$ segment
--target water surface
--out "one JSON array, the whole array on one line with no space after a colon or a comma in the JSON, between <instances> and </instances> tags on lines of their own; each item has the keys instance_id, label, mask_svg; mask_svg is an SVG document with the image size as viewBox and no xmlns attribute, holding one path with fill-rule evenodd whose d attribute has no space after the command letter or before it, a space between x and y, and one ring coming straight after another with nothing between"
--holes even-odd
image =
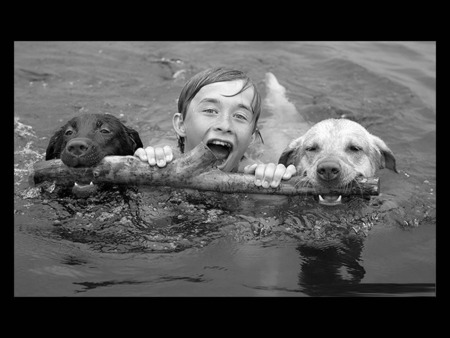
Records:
<instances>
[{"instance_id":1,"label":"water surface","mask_svg":"<svg viewBox=\"0 0 450 338\"><path fill-rule=\"evenodd\" d=\"M436 261L436 43L430 42L159 42L15 42L14 49L14 290L15 296L435 296ZM27 173L32 163L43 159L50 136L69 118L84 113L112 113L139 132L144 145L176 143L171 121L181 89L187 79L205 68L219 65L239 68L249 73L264 94L263 75L269 71L275 74L299 112L311 123L330 117L346 116L355 120L386 142L396 155L398 175L386 169L379 172L382 194L367 201L357 199L343 206L332 208L320 206L310 197L287 198L270 196L225 195L149 188L108 191L87 201L44 191L38 194L27 183Z\"/></svg>"}]
</instances>

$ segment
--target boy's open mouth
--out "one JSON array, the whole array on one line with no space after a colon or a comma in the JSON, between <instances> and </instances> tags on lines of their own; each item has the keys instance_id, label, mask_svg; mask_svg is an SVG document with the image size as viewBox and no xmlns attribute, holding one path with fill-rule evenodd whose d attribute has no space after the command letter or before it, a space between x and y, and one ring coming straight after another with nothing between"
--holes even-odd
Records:
<instances>
[{"instance_id":1,"label":"boy's open mouth","mask_svg":"<svg viewBox=\"0 0 450 338\"><path fill-rule=\"evenodd\" d=\"M209 148L219 160L226 160L231 152L233 148L232 144L228 142L215 139L207 141L207 145Z\"/></svg>"}]
</instances>

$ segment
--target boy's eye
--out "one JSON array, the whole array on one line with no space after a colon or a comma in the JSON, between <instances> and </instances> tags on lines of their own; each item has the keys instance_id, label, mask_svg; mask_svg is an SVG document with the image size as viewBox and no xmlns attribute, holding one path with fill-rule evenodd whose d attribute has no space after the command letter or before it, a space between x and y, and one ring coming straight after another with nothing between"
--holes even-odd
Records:
<instances>
[{"instance_id":1,"label":"boy's eye","mask_svg":"<svg viewBox=\"0 0 450 338\"><path fill-rule=\"evenodd\" d=\"M217 110L211 108L207 108L207 109L202 110L207 113L212 114L217 113Z\"/></svg>"},{"instance_id":2,"label":"boy's eye","mask_svg":"<svg viewBox=\"0 0 450 338\"><path fill-rule=\"evenodd\" d=\"M248 116L245 114L241 113L237 113L236 112L235 117L241 120L247 121L248 120Z\"/></svg>"}]
</instances>

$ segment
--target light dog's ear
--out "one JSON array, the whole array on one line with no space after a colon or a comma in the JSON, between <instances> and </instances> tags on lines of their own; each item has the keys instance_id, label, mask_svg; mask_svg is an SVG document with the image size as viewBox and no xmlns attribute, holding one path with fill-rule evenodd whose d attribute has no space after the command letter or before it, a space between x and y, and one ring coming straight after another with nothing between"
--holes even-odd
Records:
<instances>
[{"instance_id":1,"label":"light dog's ear","mask_svg":"<svg viewBox=\"0 0 450 338\"><path fill-rule=\"evenodd\" d=\"M292 164L297 167L296 161L297 162L298 155L302 146L303 140L302 136L301 138L296 139L289 144L283 151L278 161L279 164L284 164L286 168L288 165Z\"/></svg>"},{"instance_id":2,"label":"light dog's ear","mask_svg":"<svg viewBox=\"0 0 450 338\"><path fill-rule=\"evenodd\" d=\"M397 169L396 168L396 160L393 153L389 148L384 141L379 138L379 137L372 135L373 140L375 145L377 149L380 153L381 154L381 158L380 169L382 168L386 168L392 170L397 173L398 173Z\"/></svg>"},{"instance_id":3,"label":"light dog's ear","mask_svg":"<svg viewBox=\"0 0 450 338\"><path fill-rule=\"evenodd\" d=\"M278 161L279 164L283 164L286 167L290 165L290 164L294 164L295 165L294 161L294 157L296 150L297 149L286 148L281 155Z\"/></svg>"}]
</instances>

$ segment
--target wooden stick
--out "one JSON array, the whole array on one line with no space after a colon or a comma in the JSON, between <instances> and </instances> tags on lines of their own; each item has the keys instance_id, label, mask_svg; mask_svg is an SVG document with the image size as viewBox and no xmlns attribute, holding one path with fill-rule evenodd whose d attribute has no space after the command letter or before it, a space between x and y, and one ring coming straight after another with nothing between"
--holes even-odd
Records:
<instances>
[{"instance_id":1,"label":"wooden stick","mask_svg":"<svg viewBox=\"0 0 450 338\"><path fill-rule=\"evenodd\" d=\"M295 176L288 180L283 180L277 188L267 188L259 187L254 184L254 175L238 173L229 173L223 172L213 167L217 160L213 152L205 144L201 144L191 151L161 168L156 166L152 167L133 156L106 156L96 167L86 168L71 168L63 164L61 160L53 160L34 163L34 170L30 173L29 182L33 185L48 181L65 186L73 186L75 182L79 184L100 183L107 183L131 185L164 186L230 193L293 195L317 194L326 195L354 195L367 196L379 194L379 178L358 178L355 183L345 188L335 188L331 189L314 187L305 184L301 177Z\"/></svg>"}]
</instances>

